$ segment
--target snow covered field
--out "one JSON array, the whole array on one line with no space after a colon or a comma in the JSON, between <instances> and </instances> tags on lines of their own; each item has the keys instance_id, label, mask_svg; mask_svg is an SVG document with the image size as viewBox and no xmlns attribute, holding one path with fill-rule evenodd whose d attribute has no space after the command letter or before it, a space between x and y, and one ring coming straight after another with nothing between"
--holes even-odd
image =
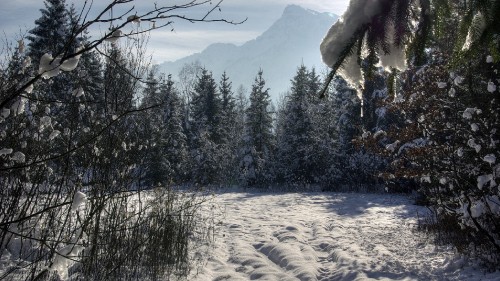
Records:
<instances>
[{"instance_id":1,"label":"snow covered field","mask_svg":"<svg viewBox=\"0 0 500 281\"><path fill-rule=\"evenodd\" d=\"M450 247L436 247L425 235L414 230L417 219L417 213L421 215L427 210L423 207L414 206L407 197L383 194L317 193L296 194L226 192L217 194L215 202L222 210L223 216L213 249L207 265L203 267L195 279L200 281L241 280L400 280L500 280L500 272L486 274L455 255Z\"/></svg>"}]
</instances>

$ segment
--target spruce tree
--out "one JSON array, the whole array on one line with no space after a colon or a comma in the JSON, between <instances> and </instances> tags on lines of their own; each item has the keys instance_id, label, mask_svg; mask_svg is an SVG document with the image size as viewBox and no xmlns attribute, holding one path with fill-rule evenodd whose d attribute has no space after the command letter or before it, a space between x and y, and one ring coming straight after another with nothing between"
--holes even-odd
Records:
<instances>
[{"instance_id":1,"label":"spruce tree","mask_svg":"<svg viewBox=\"0 0 500 281\"><path fill-rule=\"evenodd\" d=\"M310 78L317 75L310 73L304 65L298 68L295 76L292 80L292 85L290 93L287 98L282 119L278 147L277 163L279 167L279 172L281 179L288 183L299 183L304 184L313 183L315 180L313 176L314 170L318 169L316 161L317 152L315 131L311 111L313 107L311 94L317 89L311 88L318 84Z\"/></svg>"},{"instance_id":2,"label":"spruce tree","mask_svg":"<svg viewBox=\"0 0 500 281\"><path fill-rule=\"evenodd\" d=\"M190 127L191 131L190 141L193 177L198 183L207 184L216 182L219 178L219 174L221 170L220 152L217 147L222 143L222 130L221 126L222 114L222 102L214 79L212 73L202 68L202 72L195 86L190 106L191 123Z\"/></svg>"},{"instance_id":3,"label":"spruce tree","mask_svg":"<svg viewBox=\"0 0 500 281\"><path fill-rule=\"evenodd\" d=\"M147 185L152 187L164 184L168 182L167 165L163 151L165 137L165 133L162 115L162 108L163 98L160 94L159 88L160 84L156 76L157 74L154 68L149 71L146 82L146 86L143 92L142 108L150 108L146 114L142 128L141 133L148 141L145 145L142 157L144 160L144 180Z\"/></svg>"},{"instance_id":4,"label":"spruce tree","mask_svg":"<svg viewBox=\"0 0 500 281\"><path fill-rule=\"evenodd\" d=\"M188 165L187 139L182 126L183 122L182 102L178 90L174 87L174 83L170 74L165 81L160 84L160 94L165 97L164 114L163 120L165 129L164 156L168 160L167 172L170 177L170 182L179 183L185 181L187 176L189 175L187 171Z\"/></svg>"},{"instance_id":5,"label":"spruce tree","mask_svg":"<svg viewBox=\"0 0 500 281\"><path fill-rule=\"evenodd\" d=\"M202 72L196 83L192 97L190 113L191 113L192 128L198 134L203 132L207 133L209 138L216 143L220 143L221 139L221 134L222 102L220 98L220 93L218 92L216 83L211 72L206 69L202 69Z\"/></svg>"},{"instance_id":6,"label":"spruce tree","mask_svg":"<svg viewBox=\"0 0 500 281\"><path fill-rule=\"evenodd\" d=\"M250 96L250 104L247 110L246 125L246 130L244 138L245 143L243 148L241 165L243 182L248 185L261 184L269 181L273 175L270 169L271 167L275 143L273 132L273 125L272 112L269 111L271 105L269 93L269 89L265 87L265 81L263 77L263 71L260 70L255 79Z\"/></svg>"},{"instance_id":7,"label":"spruce tree","mask_svg":"<svg viewBox=\"0 0 500 281\"><path fill-rule=\"evenodd\" d=\"M44 2L45 8L40 10L43 15L35 21L35 28L29 31L27 38L30 41L28 45L29 49L28 54L33 59L34 63L39 61L43 54L48 53L52 54L54 57L65 51L65 45L67 42L67 38L70 33L68 30L68 18L65 0L45 0ZM37 68L37 63L35 65Z\"/></svg>"},{"instance_id":8,"label":"spruce tree","mask_svg":"<svg viewBox=\"0 0 500 281\"><path fill-rule=\"evenodd\" d=\"M237 169L238 165L238 154L239 142L242 136L237 119L238 115L236 101L232 88L232 84L225 71L222 75L219 85L219 90L221 97L221 122L222 142L220 147L223 169L224 171L222 177L225 182L230 183L234 183L238 176L239 170Z\"/></svg>"},{"instance_id":9,"label":"spruce tree","mask_svg":"<svg viewBox=\"0 0 500 281\"><path fill-rule=\"evenodd\" d=\"M132 78L127 71L129 68L127 58L125 58L121 50L113 45L109 51L104 68L104 92L105 112L109 115L118 115L123 112L132 108L133 107L134 89Z\"/></svg>"},{"instance_id":10,"label":"spruce tree","mask_svg":"<svg viewBox=\"0 0 500 281\"><path fill-rule=\"evenodd\" d=\"M236 103L232 89L232 84L229 79L225 71L221 78L219 86L219 90L221 98L221 125L223 137L225 140L225 142L231 142L231 140L234 135L234 129L236 114Z\"/></svg>"}]
</instances>

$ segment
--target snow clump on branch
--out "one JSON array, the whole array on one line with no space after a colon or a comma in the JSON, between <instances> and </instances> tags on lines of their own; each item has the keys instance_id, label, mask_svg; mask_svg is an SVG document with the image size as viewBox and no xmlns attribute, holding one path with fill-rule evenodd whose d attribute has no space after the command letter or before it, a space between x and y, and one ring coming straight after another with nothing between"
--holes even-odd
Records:
<instances>
[{"instance_id":1,"label":"snow clump on branch","mask_svg":"<svg viewBox=\"0 0 500 281\"><path fill-rule=\"evenodd\" d=\"M346 47L350 44L353 37L358 30L364 25L372 21L372 19L382 12L382 6L393 0L351 0L348 8L340 20L335 23L330 29L323 40L320 46L323 62L327 65L331 67L338 61ZM389 68L393 67L402 70L406 69L405 54L404 48L394 45L394 38L389 38L390 44L390 53L386 54L382 52L381 58L381 63L384 68ZM362 85L363 79L360 67L355 56L349 56L346 59L340 72L348 82L354 85ZM392 30L395 27L391 26Z\"/></svg>"},{"instance_id":2,"label":"snow clump on branch","mask_svg":"<svg viewBox=\"0 0 500 281\"><path fill-rule=\"evenodd\" d=\"M50 54L46 53L41 57L40 61L38 73L45 79L49 79L56 76L60 74L61 71L68 71L66 72L72 71L76 68L80 60L81 54L75 55L69 58L63 60L61 55L55 58ZM76 49L75 54L79 53L84 47L80 47Z\"/></svg>"}]
</instances>

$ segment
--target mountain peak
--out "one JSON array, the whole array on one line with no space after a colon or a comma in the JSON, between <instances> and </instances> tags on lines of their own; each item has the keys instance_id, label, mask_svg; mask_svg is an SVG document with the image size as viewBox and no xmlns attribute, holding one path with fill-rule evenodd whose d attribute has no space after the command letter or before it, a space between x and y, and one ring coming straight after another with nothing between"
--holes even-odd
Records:
<instances>
[{"instance_id":1,"label":"mountain peak","mask_svg":"<svg viewBox=\"0 0 500 281\"><path fill-rule=\"evenodd\" d=\"M287 91L290 87L290 80L295 74L296 68L302 64L308 67L315 67L319 69L324 66L319 51L319 44L336 18L332 18L331 14L312 11L297 5L289 5L284 10L282 16L258 37L238 46L231 44L213 44L201 52L173 62L162 64L161 68L163 72L177 74L186 63L191 63L198 60L210 70L213 71L214 77L220 77L224 71L228 74L234 86L244 85L247 89L250 88L258 71L262 68L266 81L266 86L270 88L270 93L274 100L278 99L279 95Z\"/></svg>"},{"instance_id":2,"label":"mountain peak","mask_svg":"<svg viewBox=\"0 0 500 281\"><path fill-rule=\"evenodd\" d=\"M307 14L311 14L307 10L302 7L298 5L292 4L289 5L285 7L287 8L284 9L283 16L296 15Z\"/></svg>"}]
</instances>

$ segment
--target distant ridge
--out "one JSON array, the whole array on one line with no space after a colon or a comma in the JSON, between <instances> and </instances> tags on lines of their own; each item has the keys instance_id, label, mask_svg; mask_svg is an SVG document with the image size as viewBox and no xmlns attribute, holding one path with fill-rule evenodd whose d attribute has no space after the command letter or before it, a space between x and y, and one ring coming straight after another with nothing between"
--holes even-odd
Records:
<instances>
[{"instance_id":1,"label":"distant ridge","mask_svg":"<svg viewBox=\"0 0 500 281\"><path fill-rule=\"evenodd\" d=\"M173 74L175 79L183 65L199 60L203 66L214 73L214 78L218 81L225 70L233 84L233 90L242 85L250 89L258 70L263 69L267 87L269 87L272 98L275 100L290 88L290 81L298 68L302 63L309 67L314 66L319 73L325 67L321 60L319 49L320 42L332 24L337 20L339 16L329 13L321 13L303 8L296 5L289 5L285 9L281 17L267 30L255 39L249 41L240 46L224 43L218 43L210 45L203 51L175 61L160 64L160 71Z\"/></svg>"}]
</instances>

